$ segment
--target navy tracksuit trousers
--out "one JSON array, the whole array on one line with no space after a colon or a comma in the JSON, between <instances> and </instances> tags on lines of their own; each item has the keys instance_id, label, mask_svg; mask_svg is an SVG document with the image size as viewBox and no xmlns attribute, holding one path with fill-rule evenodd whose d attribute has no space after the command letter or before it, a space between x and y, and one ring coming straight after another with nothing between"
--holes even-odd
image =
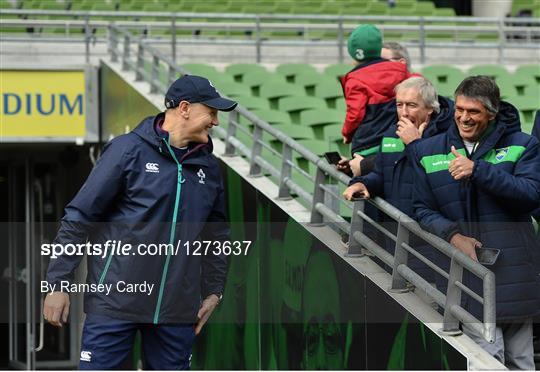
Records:
<instances>
[{"instance_id":1,"label":"navy tracksuit trousers","mask_svg":"<svg viewBox=\"0 0 540 372\"><path fill-rule=\"evenodd\" d=\"M79 369L84 370L100 370L121 369L133 347L136 332L140 330L142 341L143 364L145 369L158 370L177 370L190 368L191 351L195 336L193 324L144 324L121 320L99 315L87 314L82 335L80 362Z\"/></svg>"}]
</instances>

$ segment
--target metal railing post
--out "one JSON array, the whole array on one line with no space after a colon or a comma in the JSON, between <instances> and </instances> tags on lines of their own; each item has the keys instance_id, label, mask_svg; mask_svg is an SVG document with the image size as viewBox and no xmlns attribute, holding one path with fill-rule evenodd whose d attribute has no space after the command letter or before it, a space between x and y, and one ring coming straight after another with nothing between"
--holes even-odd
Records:
<instances>
[{"instance_id":1,"label":"metal railing post","mask_svg":"<svg viewBox=\"0 0 540 372\"><path fill-rule=\"evenodd\" d=\"M140 82L143 78L144 62L144 44L142 40L138 43L137 59L136 66L136 75L135 80Z\"/></svg>"},{"instance_id":2,"label":"metal railing post","mask_svg":"<svg viewBox=\"0 0 540 372\"><path fill-rule=\"evenodd\" d=\"M291 199L290 191L285 182L286 180L291 178L291 166L289 162L292 162L292 148L288 144L284 143L282 153L282 166L280 175L279 184L278 199Z\"/></svg>"},{"instance_id":3,"label":"metal railing post","mask_svg":"<svg viewBox=\"0 0 540 372\"><path fill-rule=\"evenodd\" d=\"M362 247L360 243L355 239L353 235L355 231L363 232L364 219L358 214L358 210L359 211L363 212L365 208L365 199L359 199L354 202L350 226L348 246L347 256L354 256L361 257L365 255Z\"/></svg>"},{"instance_id":4,"label":"metal railing post","mask_svg":"<svg viewBox=\"0 0 540 372\"><path fill-rule=\"evenodd\" d=\"M501 18L498 23L498 32L499 36L498 51L498 63L503 65L504 61L504 51L506 44L506 38L504 30L504 20L505 19Z\"/></svg>"},{"instance_id":5,"label":"metal railing post","mask_svg":"<svg viewBox=\"0 0 540 372\"><path fill-rule=\"evenodd\" d=\"M343 19L341 15L339 16L338 27L338 58L340 63L343 63L344 59L343 49L344 47L344 38Z\"/></svg>"},{"instance_id":6,"label":"metal railing post","mask_svg":"<svg viewBox=\"0 0 540 372\"><path fill-rule=\"evenodd\" d=\"M258 15L256 18L256 62L259 63L261 62L261 31L260 18Z\"/></svg>"},{"instance_id":7,"label":"metal railing post","mask_svg":"<svg viewBox=\"0 0 540 372\"><path fill-rule=\"evenodd\" d=\"M419 38L420 60L423 65L426 61L426 59L425 46L426 42L425 37L426 39L425 30L425 21L424 17L420 17L419 24L419 29L420 33Z\"/></svg>"},{"instance_id":8,"label":"metal railing post","mask_svg":"<svg viewBox=\"0 0 540 372\"><path fill-rule=\"evenodd\" d=\"M251 153L250 168L249 175L253 177L261 175L261 167L255 161L256 157L261 155L262 149L262 143L261 145L263 131L261 127L255 124L253 135L253 144Z\"/></svg>"},{"instance_id":9,"label":"metal railing post","mask_svg":"<svg viewBox=\"0 0 540 372\"><path fill-rule=\"evenodd\" d=\"M461 298L461 290L456 284L457 281L461 282L463 275L463 266L457 262L454 255L451 260L446 299L444 308L443 327L443 333L450 335L458 335L462 333L459 327L459 321L450 309L455 306L460 306ZM456 253L458 252L456 248Z\"/></svg>"},{"instance_id":10,"label":"metal railing post","mask_svg":"<svg viewBox=\"0 0 540 372\"><path fill-rule=\"evenodd\" d=\"M128 59L130 55L130 39L128 35L125 35L124 38L124 47L122 59L122 70L125 71L128 69Z\"/></svg>"},{"instance_id":11,"label":"metal railing post","mask_svg":"<svg viewBox=\"0 0 540 372\"><path fill-rule=\"evenodd\" d=\"M108 45L109 53L111 57L111 62L117 62L118 59L117 54L117 34L116 27L113 22L107 27L109 28L108 39Z\"/></svg>"},{"instance_id":12,"label":"metal railing post","mask_svg":"<svg viewBox=\"0 0 540 372\"><path fill-rule=\"evenodd\" d=\"M225 139L225 151L224 156L235 156L235 149L234 145L230 143L229 138L236 136L237 128L239 117L238 111L234 110L229 113L229 118L226 136Z\"/></svg>"},{"instance_id":13,"label":"metal railing post","mask_svg":"<svg viewBox=\"0 0 540 372\"><path fill-rule=\"evenodd\" d=\"M313 199L311 207L311 213L310 224L323 224L323 216L316 208L317 203L324 203L324 190L319 185L324 184L326 177L325 173L321 168L317 168L315 180L314 187Z\"/></svg>"},{"instance_id":14,"label":"metal railing post","mask_svg":"<svg viewBox=\"0 0 540 372\"><path fill-rule=\"evenodd\" d=\"M172 17L171 34L171 45L172 61L176 63L176 13L173 13Z\"/></svg>"},{"instance_id":15,"label":"metal railing post","mask_svg":"<svg viewBox=\"0 0 540 372\"><path fill-rule=\"evenodd\" d=\"M159 76L158 77L159 71L159 58L157 55L153 55L152 66L151 71L150 92L151 93L157 93L158 91L158 87L157 83Z\"/></svg>"},{"instance_id":16,"label":"metal railing post","mask_svg":"<svg viewBox=\"0 0 540 372\"><path fill-rule=\"evenodd\" d=\"M174 65L169 65L168 76L168 81L169 85L173 83L176 79L176 70L174 67Z\"/></svg>"},{"instance_id":17,"label":"metal railing post","mask_svg":"<svg viewBox=\"0 0 540 372\"><path fill-rule=\"evenodd\" d=\"M489 342L494 342L495 338L496 328L496 302L495 295L496 291L495 284L495 275L492 271L483 278L483 291L484 295L483 314L484 330L483 334L485 339Z\"/></svg>"},{"instance_id":18,"label":"metal railing post","mask_svg":"<svg viewBox=\"0 0 540 372\"><path fill-rule=\"evenodd\" d=\"M89 16L87 13L85 16L85 59L86 63L90 63L90 33L89 20Z\"/></svg>"},{"instance_id":19,"label":"metal railing post","mask_svg":"<svg viewBox=\"0 0 540 372\"><path fill-rule=\"evenodd\" d=\"M395 293L404 293L410 291L407 287L407 281L399 274L397 269L400 264L404 264L407 265L408 259L408 253L402 245L402 243L409 243L409 231L402 225L400 217L400 221L398 221L398 228L396 238L395 250L394 257L394 261L392 273L392 282L391 287L388 291Z\"/></svg>"}]
</instances>

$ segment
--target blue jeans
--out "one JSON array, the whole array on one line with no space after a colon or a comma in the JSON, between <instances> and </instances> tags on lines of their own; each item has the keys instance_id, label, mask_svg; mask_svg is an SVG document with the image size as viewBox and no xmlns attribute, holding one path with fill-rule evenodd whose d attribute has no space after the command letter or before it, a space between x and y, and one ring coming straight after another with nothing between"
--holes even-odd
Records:
<instances>
[{"instance_id":1,"label":"blue jeans","mask_svg":"<svg viewBox=\"0 0 540 372\"><path fill-rule=\"evenodd\" d=\"M193 324L145 324L115 319L106 316L87 314L82 336L79 370L98 370L121 369L132 348L137 330L141 332L144 369L173 370L182 369L186 370L190 368L191 351L195 336Z\"/></svg>"}]
</instances>

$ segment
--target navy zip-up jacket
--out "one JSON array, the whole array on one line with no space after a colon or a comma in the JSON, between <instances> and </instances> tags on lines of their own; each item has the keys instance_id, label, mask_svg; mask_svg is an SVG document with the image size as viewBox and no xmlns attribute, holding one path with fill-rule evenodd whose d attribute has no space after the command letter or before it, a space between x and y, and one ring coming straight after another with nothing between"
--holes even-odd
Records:
<instances>
[{"instance_id":1,"label":"navy zip-up jacket","mask_svg":"<svg viewBox=\"0 0 540 372\"><path fill-rule=\"evenodd\" d=\"M88 255L88 268L87 283L112 285L111 294L93 292L85 293L85 312L144 323L195 323L201 300L212 294L222 294L227 268L227 260L222 252L210 249L207 254L195 255L196 240L224 241L229 239L229 228L226 218L224 190L217 160L212 154L213 147L210 138L208 144L189 144L187 152L181 159L177 159L166 138L162 138L155 132L155 124L162 121L164 114L144 119L134 131L116 138L106 145L103 153L82 188L66 208L55 242L60 244L88 242L104 246L107 240L116 240L133 247L128 255L109 254L105 257ZM47 276L48 283L59 285L61 281L73 282L73 273L83 257L62 255L50 261ZM129 284L145 283L154 285L152 293L128 293L115 290L119 280ZM141 244L173 244L174 250L166 250L160 255L143 255L149 246L144 246L140 252L137 247Z\"/></svg>"},{"instance_id":2,"label":"navy zip-up jacket","mask_svg":"<svg viewBox=\"0 0 540 372\"><path fill-rule=\"evenodd\" d=\"M380 196L407 215L413 217L412 198L414 175L413 165L414 159L414 146L422 140L416 140L405 146L397 134L397 114L395 110L395 100L393 100L394 110L394 123L384 134L379 152L376 157L374 171L366 175L351 179L349 185L360 181L366 186L372 197ZM454 102L444 97L439 96L440 109L439 113L433 113L429 124L422 134L422 139L428 138L440 133L444 133L454 122ZM425 266L413 256L409 255L409 266L418 271L423 270L421 275L431 280L431 271L425 271ZM410 241L423 254L433 259L432 248L419 246L418 242ZM390 253L394 253L394 242L387 242L386 248Z\"/></svg>"},{"instance_id":3,"label":"navy zip-up jacket","mask_svg":"<svg viewBox=\"0 0 540 372\"><path fill-rule=\"evenodd\" d=\"M502 102L500 110L491 128L480 142L477 149L469 158L474 161L473 175L467 180L455 181L448 171L449 162L455 158L451 152L451 145L464 155L468 155L457 126L453 125L446 133L422 141L415 146L416 154L413 205L416 218L424 228L448 241L456 233L475 238L487 248L501 249L497 262L488 268L496 274L496 315L498 321L530 317L540 313L540 287L539 264L535 257L539 248L535 239L530 214L540 200L540 162L539 143L537 139L521 132L518 112L512 105ZM463 305L475 316L482 320L481 305L463 293ZM481 281L472 275L464 275L464 281L475 291L481 295Z\"/></svg>"}]
</instances>

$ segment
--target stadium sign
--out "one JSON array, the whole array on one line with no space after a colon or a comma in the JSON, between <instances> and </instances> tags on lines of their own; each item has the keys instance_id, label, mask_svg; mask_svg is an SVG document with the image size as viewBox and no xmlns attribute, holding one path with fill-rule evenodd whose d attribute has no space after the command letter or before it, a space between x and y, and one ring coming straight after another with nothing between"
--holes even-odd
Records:
<instances>
[{"instance_id":1,"label":"stadium sign","mask_svg":"<svg viewBox=\"0 0 540 372\"><path fill-rule=\"evenodd\" d=\"M2 70L0 74L0 114L0 138L19 137L85 137L85 71L30 71Z\"/></svg>"}]
</instances>

